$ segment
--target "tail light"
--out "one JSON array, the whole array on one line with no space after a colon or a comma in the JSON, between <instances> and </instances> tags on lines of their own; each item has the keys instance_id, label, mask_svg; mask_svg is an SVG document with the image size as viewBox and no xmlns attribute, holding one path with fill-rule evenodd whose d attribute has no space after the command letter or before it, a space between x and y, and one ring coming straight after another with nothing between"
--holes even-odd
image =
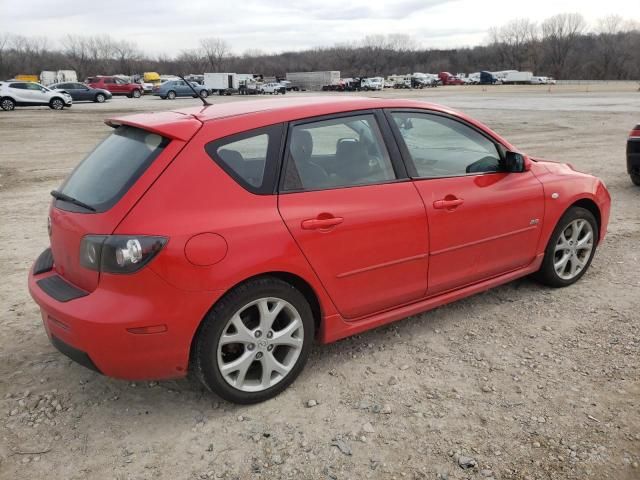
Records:
<instances>
[{"instance_id":1,"label":"tail light","mask_svg":"<svg viewBox=\"0 0 640 480\"><path fill-rule=\"evenodd\" d=\"M125 274L136 272L151 261L168 241L165 237L156 236L100 235L90 235L83 238L80 247L80 264L86 268L106 273Z\"/></svg>"}]
</instances>

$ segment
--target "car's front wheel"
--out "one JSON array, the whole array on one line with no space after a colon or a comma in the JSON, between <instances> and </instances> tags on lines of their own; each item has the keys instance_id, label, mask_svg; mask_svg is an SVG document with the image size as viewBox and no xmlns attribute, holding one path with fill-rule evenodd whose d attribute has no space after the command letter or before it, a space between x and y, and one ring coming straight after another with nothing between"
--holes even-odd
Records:
<instances>
[{"instance_id":1,"label":"car's front wheel","mask_svg":"<svg viewBox=\"0 0 640 480\"><path fill-rule=\"evenodd\" d=\"M58 110L62 110L64 107L64 103L62 99L56 97L56 98L51 99L49 105L51 109Z\"/></svg>"},{"instance_id":2,"label":"car's front wheel","mask_svg":"<svg viewBox=\"0 0 640 480\"><path fill-rule=\"evenodd\" d=\"M98 93L95 97L94 101L98 103L104 103L106 99L106 97L104 94L100 93Z\"/></svg>"},{"instance_id":3,"label":"car's front wheel","mask_svg":"<svg viewBox=\"0 0 640 480\"><path fill-rule=\"evenodd\" d=\"M132 92L133 99L134 98L139 98L143 95L142 94L141 90L137 89Z\"/></svg>"},{"instance_id":4,"label":"car's front wheel","mask_svg":"<svg viewBox=\"0 0 640 480\"><path fill-rule=\"evenodd\" d=\"M172 91L169 91L167 94L167 98L171 100L174 100L176 97L176 92Z\"/></svg>"},{"instance_id":5,"label":"car's front wheel","mask_svg":"<svg viewBox=\"0 0 640 480\"><path fill-rule=\"evenodd\" d=\"M0 102L0 107L5 111L11 111L15 109L15 102L13 99L9 98L3 98Z\"/></svg>"},{"instance_id":6,"label":"car's front wheel","mask_svg":"<svg viewBox=\"0 0 640 480\"><path fill-rule=\"evenodd\" d=\"M536 273L536 278L544 284L554 287L564 287L573 284L583 276L589 267L595 253L598 236L598 226L595 217L589 210L579 207L572 207L562 216L550 238L540 270Z\"/></svg>"},{"instance_id":7,"label":"car's front wheel","mask_svg":"<svg viewBox=\"0 0 640 480\"><path fill-rule=\"evenodd\" d=\"M299 291L289 284L276 278L266 277L250 281L234 289L219 301L204 319L196 342L194 356L196 370L203 383L212 391L228 401L243 404L257 403L274 397L289 386L303 369L310 352L314 331L314 319L309 303Z\"/></svg>"},{"instance_id":8,"label":"car's front wheel","mask_svg":"<svg viewBox=\"0 0 640 480\"><path fill-rule=\"evenodd\" d=\"M633 184L637 186L640 186L640 174L630 174L630 177Z\"/></svg>"},{"instance_id":9,"label":"car's front wheel","mask_svg":"<svg viewBox=\"0 0 640 480\"><path fill-rule=\"evenodd\" d=\"M207 98L209 94L207 90L205 89L201 89L203 90L200 90L199 94L201 98Z\"/></svg>"}]
</instances>

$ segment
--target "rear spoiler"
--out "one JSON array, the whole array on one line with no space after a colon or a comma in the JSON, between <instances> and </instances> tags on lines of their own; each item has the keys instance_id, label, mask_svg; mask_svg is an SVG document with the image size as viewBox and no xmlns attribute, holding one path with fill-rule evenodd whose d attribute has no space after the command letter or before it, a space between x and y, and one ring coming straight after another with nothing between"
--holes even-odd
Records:
<instances>
[{"instance_id":1,"label":"rear spoiler","mask_svg":"<svg viewBox=\"0 0 640 480\"><path fill-rule=\"evenodd\" d=\"M167 138L184 141L188 141L202 127L202 122L192 115L176 112L167 112L137 114L128 116L112 118L105 121L106 124L114 128L124 125L135 127L155 133Z\"/></svg>"}]
</instances>

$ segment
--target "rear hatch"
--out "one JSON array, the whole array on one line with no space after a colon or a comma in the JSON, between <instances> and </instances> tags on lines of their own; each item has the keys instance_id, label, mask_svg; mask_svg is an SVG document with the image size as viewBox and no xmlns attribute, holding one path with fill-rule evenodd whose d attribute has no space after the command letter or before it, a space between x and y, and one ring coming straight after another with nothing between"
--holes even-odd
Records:
<instances>
[{"instance_id":1,"label":"rear hatch","mask_svg":"<svg viewBox=\"0 0 640 480\"><path fill-rule=\"evenodd\" d=\"M51 193L56 197L51 205L49 223L50 239L55 271L69 282L87 291L93 291L99 283L99 272L82 266L80 260L80 247L82 239L87 235L106 235L111 234L133 206L184 146L202 123L190 116L169 112L158 115L171 118L179 125L158 123L142 126L135 116L110 122L116 129L80 163L57 191Z\"/></svg>"}]
</instances>

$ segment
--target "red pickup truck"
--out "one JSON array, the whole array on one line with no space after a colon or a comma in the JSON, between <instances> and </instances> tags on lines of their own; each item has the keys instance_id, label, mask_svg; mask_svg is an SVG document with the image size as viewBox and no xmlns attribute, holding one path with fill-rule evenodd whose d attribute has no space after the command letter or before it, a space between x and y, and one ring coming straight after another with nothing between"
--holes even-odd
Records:
<instances>
[{"instance_id":1,"label":"red pickup truck","mask_svg":"<svg viewBox=\"0 0 640 480\"><path fill-rule=\"evenodd\" d=\"M110 76L96 76L87 78L87 82L90 87L106 89L114 95L125 95L130 98L139 98L144 94L143 85L136 83L132 83L120 77Z\"/></svg>"}]
</instances>

